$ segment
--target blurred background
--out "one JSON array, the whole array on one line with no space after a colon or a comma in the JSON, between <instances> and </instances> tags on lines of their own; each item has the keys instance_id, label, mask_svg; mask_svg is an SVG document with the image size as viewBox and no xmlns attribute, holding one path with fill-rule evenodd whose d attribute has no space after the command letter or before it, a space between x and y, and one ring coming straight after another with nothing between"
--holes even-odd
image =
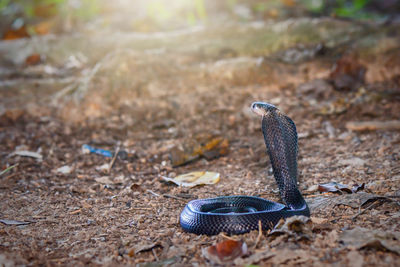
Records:
<instances>
[{"instance_id":1,"label":"blurred background","mask_svg":"<svg viewBox=\"0 0 400 267\"><path fill-rule=\"evenodd\" d=\"M318 0L271 0L267 1L247 0L223 0L219 1L201 0L188 1L180 0L169 1L165 0L134 1L122 0L111 1L74 0L0 0L1 22L1 33L4 40L47 34L51 33L56 34L95 30L103 30L127 32L155 32L181 29L197 25L218 25L218 23L278 20L286 19L290 17L321 17L326 16L362 20L373 20L383 22L399 19L400 5L398 0L330 0L326 1Z\"/></svg>"},{"instance_id":2,"label":"blurred background","mask_svg":"<svg viewBox=\"0 0 400 267\"><path fill-rule=\"evenodd\" d=\"M1 103L1 111L21 106L31 114L55 114L71 121L79 121L88 117L98 117L125 107L145 106L155 99L160 99L160 105L174 109L177 102L190 108L190 98L183 99L185 94L198 94L212 95L204 91L227 90L231 87L266 86L270 89L296 88L302 83L321 78L338 90L357 91L365 82L398 81L398 57L396 52L399 47L400 2L395 0L328 0L272 0L268 1L246 0L193 0L108 1L76 0L0 0L0 34L2 41L0 47L0 89L6 100Z\"/></svg>"}]
</instances>

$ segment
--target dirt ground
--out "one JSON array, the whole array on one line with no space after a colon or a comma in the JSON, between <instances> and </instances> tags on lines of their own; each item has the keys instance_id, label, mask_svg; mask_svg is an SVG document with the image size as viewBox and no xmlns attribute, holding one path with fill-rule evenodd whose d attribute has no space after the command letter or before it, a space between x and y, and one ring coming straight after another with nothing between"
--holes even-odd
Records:
<instances>
[{"instance_id":1,"label":"dirt ground","mask_svg":"<svg viewBox=\"0 0 400 267\"><path fill-rule=\"evenodd\" d=\"M400 64L398 30L379 37L372 49L365 51L365 43L376 35L361 33L365 38L357 43L324 44L325 50L311 46L277 49L260 55L259 51L241 52L241 47L225 45L221 48L206 43L201 47L190 48L202 32L180 33L170 39L187 39L187 43L176 50L164 42L144 53L140 48L116 50L101 61L89 60L75 68L68 69L49 55L49 61L32 66L28 64L4 68L1 87L0 150L0 171L15 166L0 175L0 262L5 266L23 265L36 266L73 265L77 266L118 265L163 266L204 266L217 264L204 255L203 249L229 238L246 242L248 254L222 263L227 266L274 266L279 265L322 266L398 266L400 258L400 128ZM258 196L280 202L279 196L263 141L259 118L251 113L249 107L254 100L274 103L296 123L299 134L299 185L311 209L311 222L302 224L299 231L285 231L278 235L256 231L236 236L201 236L185 233L179 226L179 214L190 199L230 195ZM228 153L209 159L201 157L182 166L172 167L171 152L175 146L189 149L208 142L216 137L228 140ZM192 171L212 171L220 173L220 181L216 184L185 188L163 181L160 176L174 177ZM84 144L113 151L118 148L128 153L126 158L117 158L110 168L111 157L81 152ZM365 184L364 188L353 194L342 191L334 193L320 193L317 185L334 182L350 186ZM1 52L28 46L29 42L17 41L11 45L2 45ZM368 129L360 129L353 125L368 121L373 125ZM54 47L54 40L40 40ZM51 65L56 71L48 72ZM38 153L25 155L26 151ZM64 88L64 94L56 95Z\"/></svg>"}]
</instances>

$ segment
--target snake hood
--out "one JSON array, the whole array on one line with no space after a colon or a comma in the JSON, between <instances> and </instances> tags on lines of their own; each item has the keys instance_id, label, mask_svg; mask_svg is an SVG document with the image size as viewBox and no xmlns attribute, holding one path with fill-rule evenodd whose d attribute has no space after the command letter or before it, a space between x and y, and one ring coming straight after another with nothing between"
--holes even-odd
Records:
<instances>
[{"instance_id":1,"label":"snake hood","mask_svg":"<svg viewBox=\"0 0 400 267\"><path fill-rule=\"evenodd\" d=\"M297 187L297 153L298 155L297 132L296 127L293 121L287 116L280 112L278 108L271 104L262 102L254 102L251 106L251 110L255 113L262 116L262 131L264 136L264 140L267 148L267 154L269 155L273 170L274 176L279 188L282 199L289 208L299 208L305 204L298 200L303 198Z\"/></svg>"}]
</instances>

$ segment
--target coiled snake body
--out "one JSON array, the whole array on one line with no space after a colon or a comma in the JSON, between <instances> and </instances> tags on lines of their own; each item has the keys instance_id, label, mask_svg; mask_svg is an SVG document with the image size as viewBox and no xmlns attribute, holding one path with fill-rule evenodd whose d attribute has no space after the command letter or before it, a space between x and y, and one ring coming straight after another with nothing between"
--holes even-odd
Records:
<instances>
[{"instance_id":1,"label":"coiled snake body","mask_svg":"<svg viewBox=\"0 0 400 267\"><path fill-rule=\"evenodd\" d=\"M273 169L273 173L279 189L281 197L285 205L257 197L249 196L228 196L206 199L192 200L185 207L180 216L180 222L181 226L185 231L197 234L202 234L213 235L223 232L230 234L238 234L245 233L258 228L259 221L261 221L262 229L270 229L282 218L290 217L296 215L310 216L309 209L297 186L297 133L295 124L291 119L283 114L273 105L261 102L254 102L251 107L252 111L262 116L262 130L264 139Z\"/></svg>"}]
</instances>

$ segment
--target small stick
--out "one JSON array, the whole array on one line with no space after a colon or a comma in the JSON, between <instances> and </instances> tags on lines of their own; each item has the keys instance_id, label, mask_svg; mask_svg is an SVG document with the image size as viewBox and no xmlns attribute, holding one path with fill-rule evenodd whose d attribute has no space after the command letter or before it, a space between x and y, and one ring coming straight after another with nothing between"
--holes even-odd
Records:
<instances>
[{"instance_id":1,"label":"small stick","mask_svg":"<svg viewBox=\"0 0 400 267\"><path fill-rule=\"evenodd\" d=\"M69 214L74 215L79 213L83 210L82 209L79 209L69 212Z\"/></svg>"},{"instance_id":2,"label":"small stick","mask_svg":"<svg viewBox=\"0 0 400 267\"><path fill-rule=\"evenodd\" d=\"M147 189L146 191L149 193L150 193L158 197L160 196L160 195L151 190Z\"/></svg>"},{"instance_id":3,"label":"small stick","mask_svg":"<svg viewBox=\"0 0 400 267\"><path fill-rule=\"evenodd\" d=\"M154 256L156 261L159 261L159 259L153 247L152 250L153 256Z\"/></svg>"},{"instance_id":4,"label":"small stick","mask_svg":"<svg viewBox=\"0 0 400 267\"><path fill-rule=\"evenodd\" d=\"M15 167L19 165L19 163L17 163L15 164L11 166L10 166L4 170L0 172L0 176L1 176L9 171Z\"/></svg>"},{"instance_id":5,"label":"small stick","mask_svg":"<svg viewBox=\"0 0 400 267\"><path fill-rule=\"evenodd\" d=\"M186 199L178 197L173 195L167 194L163 194L163 196L167 198L171 198L183 201L186 201Z\"/></svg>"},{"instance_id":6,"label":"small stick","mask_svg":"<svg viewBox=\"0 0 400 267\"><path fill-rule=\"evenodd\" d=\"M108 172L109 175L110 173L112 168L115 162L120 149L120 146L118 145L115 152L113 157L109 165Z\"/></svg>"},{"instance_id":7,"label":"small stick","mask_svg":"<svg viewBox=\"0 0 400 267\"><path fill-rule=\"evenodd\" d=\"M353 131L380 130L399 130L400 128L400 121L398 120L393 120L389 121L372 121L354 122L350 122L346 123L346 128Z\"/></svg>"},{"instance_id":8,"label":"small stick","mask_svg":"<svg viewBox=\"0 0 400 267\"><path fill-rule=\"evenodd\" d=\"M130 209L137 210L153 210L153 208L139 207L130 207Z\"/></svg>"},{"instance_id":9,"label":"small stick","mask_svg":"<svg viewBox=\"0 0 400 267\"><path fill-rule=\"evenodd\" d=\"M324 196L329 195L334 192L322 192L319 194L314 194L305 196L308 198L309 197L313 197Z\"/></svg>"},{"instance_id":10,"label":"small stick","mask_svg":"<svg viewBox=\"0 0 400 267\"><path fill-rule=\"evenodd\" d=\"M258 228L259 232L257 237L256 242L254 246L254 250L256 248L262 236L262 224L260 219L258 222Z\"/></svg>"},{"instance_id":11,"label":"small stick","mask_svg":"<svg viewBox=\"0 0 400 267\"><path fill-rule=\"evenodd\" d=\"M357 214L354 216L352 218L353 221L359 216L363 214L368 210L373 209L371 208L376 207L381 203L377 202L379 203L374 203L369 206L363 210L359 211L358 214ZM360 210L360 207L359 208Z\"/></svg>"}]
</instances>

